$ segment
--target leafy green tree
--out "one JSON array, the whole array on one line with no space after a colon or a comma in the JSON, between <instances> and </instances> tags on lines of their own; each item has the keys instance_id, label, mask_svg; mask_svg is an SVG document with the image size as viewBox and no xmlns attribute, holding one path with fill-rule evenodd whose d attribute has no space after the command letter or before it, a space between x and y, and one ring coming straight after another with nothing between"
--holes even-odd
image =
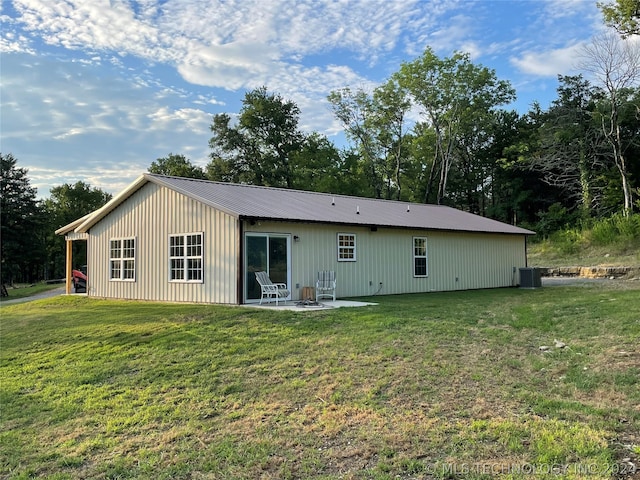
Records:
<instances>
[{"instance_id":1,"label":"leafy green tree","mask_svg":"<svg viewBox=\"0 0 640 480\"><path fill-rule=\"evenodd\" d=\"M498 111L492 134L492 141L487 155L498 160L492 165L491 176L485 215L512 224L526 225L536 231L540 211L545 211L554 203L565 197L562 190L543 181L542 174L529 168L530 157L539 156L540 146L540 128L544 123L544 113L538 104L534 104L528 114L520 115L513 111Z\"/></svg>"},{"instance_id":2,"label":"leafy green tree","mask_svg":"<svg viewBox=\"0 0 640 480\"><path fill-rule=\"evenodd\" d=\"M356 157L348 152L341 152L324 136L317 133L312 133L305 138L299 150L291 155L292 168L294 173L293 177L292 188L303 190L332 193L340 193L363 194L364 189L358 185L362 177L358 175Z\"/></svg>"},{"instance_id":3,"label":"leafy green tree","mask_svg":"<svg viewBox=\"0 0 640 480\"><path fill-rule=\"evenodd\" d=\"M626 152L627 156L632 160L629 163L629 175L632 184L631 187L634 193L635 203L635 212L640 211L640 116L638 108L640 104L640 87L636 87L634 91L631 101L627 104L622 116L622 127L626 138L630 139Z\"/></svg>"},{"instance_id":4,"label":"leafy green tree","mask_svg":"<svg viewBox=\"0 0 640 480\"><path fill-rule=\"evenodd\" d=\"M0 154L0 266L3 283L30 282L41 279L42 273L41 265L44 249L41 235L44 218L41 205L36 198L37 190L31 186L28 176L28 169L17 167L17 159L11 154Z\"/></svg>"},{"instance_id":5,"label":"leafy green tree","mask_svg":"<svg viewBox=\"0 0 640 480\"><path fill-rule=\"evenodd\" d=\"M431 162L435 156L436 142L435 135L435 131L428 126L425 122L418 122L413 128L411 132L405 139L405 143L407 147L407 160L404 165L404 187L403 191L406 195L402 198L412 202L424 203L427 196L427 188Z\"/></svg>"},{"instance_id":6,"label":"leafy green tree","mask_svg":"<svg viewBox=\"0 0 640 480\"><path fill-rule=\"evenodd\" d=\"M544 113L542 123L539 128L541 142L538 154L530 158L530 168L541 173L548 184L559 187L575 204L581 218L586 219L591 216L602 196L596 179L605 167L599 153L602 143L602 133L593 119L595 89L580 75L578 76L559 76L558 98L553 101L548 111Z\"/></svg>"},{"instance_id":7,"label":"leafy green tree","mask_svg":"<svg viewBox=\"0 0 640 480\"><path fill-rule=\"evenodd\" d=\"M80 181L73 184L65 184L51 189L49 198L43 204L49 220L46 239L47 251L47 274L49 278L62 278L65 274L65 258L66 254L64 237L55 234L55 230L72 222L100 208L111 199L112 195L96 187L92 187L84 182ZM73 245L73 251L74 267L78 267L86 263L86 242L75 241Z\"/></svg>"},{"instance_id":8,"label":"leafy green tree","mask_svg":"<svg viewBox=\"0 0 640 480\"><path fill-rule=\"evenodd\" d=\"M497 177L493 176L495 167L500 157L495 155L494 145L495 140L494 135L499 121L508 118L505 111L497 110L477 111L470 110L462 115L458 137L453 146L454 163L450 172L448 201L459 208L481 215L485 215L493 188L493 184Z\"/></svg>"},{"instance_id":9,"label":"leafy green tree","mask_svg":"<svg viewBox=\"0 0 640 480\"><path fill-rule=\"evenodd\" d=\"M213 180L248 183L257 185L291 187L294 182L294 174L291 161L293 155L301 149L305 138L298 126L300 110L293 101L286 100L278 94L269 93L265 86L246 93L237 121L233 125L231 116L225 113L215 115L211 126L212 136L209 143L212 150L210 163L207 167L207 176Z\"/></svg>"},{"instance_id":10,"label":"leafy green tree","mask_svg":"<svg viewBox=\"0 0 640 480\"><path fill-rule=\"evenodd\" d=\"M171 176L192 178L199 179L205 179L206 177L204 170L201 167L193 165L184 155L179 155L171 153L166 157L159 158L152 163L148 170L151 173Z\"/></svg>"},{"instance_id":11,"label":"leafy green tree","mask_svg":"<svg viewBox=\"0 0 640 480\"><path fill-rule=\"evenodd\" d=\"M385 170L386 199L394 198L399 201L402 197L403 176L407 155L407 141L409 134L409 130L406 124L406 117L411 107L411 103L406 92L399 84L396 79L391 78L373 91L374 113L371 123L377 133L376 139L382 150Z\"/></svg>"},{"instance_id":12,"label":"leafy green tree","mask_svg":"<svg viewBox=\"0 0 640 480\"><path fill-rule=\"evenodd\" d=\"M406 117L411 105L406 93L400 86L396 80L392 78L378 87L370 95L362 89L354 91L347 87L331 92L328 98L335 116L342 124L348 137L354 142L361 155L373 195L377 198L402 198L402 180L407 154L407 142L408 128L406 124Z\"/></svg>"},{"instance_id":13,"label":"leafy green tree","mask_svg":"<svg viewBox=\"0 0 640 480\"><path fill-rule=\"evenodd\" d=\"M329 94L328 99L331 104L334 115L341 123L348 139L355 143L357 151L361 157L362 166L370 186L370 192L366 195L381 199L384 181L384 176L381 158L380 145L376 142L375 133L369 127L374 108L372 97L363 88L353 91L348 86Z\"/></svg>"},{"instance_id":14,"label":"leafy green tree","mask_svg":"<svg viewBox=\"0 0 640 480\"><path fill-rule=\"evenodd\" d=\"M605 23L609 26L614 28L624 38L633 35L640 35L640 1L636 0L616 0L612 3L597 2L597 4L603 15Z\"/></svg>"},{"instance_id":15,"label":"leafy green tree","mask_svg":"<svg viewBox=\"0 0 640 480\"><path fill-rule=\"evenodd\" d=\"M458 160L461 148L470 153L482 142L480 129L486 119L497 106L510 102L515 98L515 93L508 82L497 79L494 71L482 66L473 64L468 54L456 52L452 57L441 59L428 47L422 56L411 62L403 63L394 78L402 88L409 92L416 106L420 108L428 128L432 129L435 135L435 144L425 192L425 202L433 201L439 205L446 196L450 172ZM433 193L436 180L438 185L435 197Z\"/></svg>"},{"instance_id":16,"label":"leafy green tree","mask_svg":"<svg viewBox=\"0 0 640 480\"><path fill-rule=\"evenodd\" d=\"M456 206L465 210L485 216L494 181L497 179L492 175L499 157L495 157L493 147L495 131L500 122L510 118L505 112L497 107L515 99L515 92L508 82L497 80L494 71L465 60L460 64L457 81L466 84L466 93L457 101L459 110L457 132L453 145L454 164L453 162L451 185L449 190Z\"/></svg>"},{"instance_id":17,"label":"leafy green tree","mask_svg":"<svg viewBox=\"0 0 640 480\"><path fill-rule=\"evenodd\" d=\"M549 235L564 228L573 223L572 214L559 201L549 206L547 210L538 212L539 221L536 226L537 232L538 235L543 238L548 238Z\"/></svg>"}]
</instances>

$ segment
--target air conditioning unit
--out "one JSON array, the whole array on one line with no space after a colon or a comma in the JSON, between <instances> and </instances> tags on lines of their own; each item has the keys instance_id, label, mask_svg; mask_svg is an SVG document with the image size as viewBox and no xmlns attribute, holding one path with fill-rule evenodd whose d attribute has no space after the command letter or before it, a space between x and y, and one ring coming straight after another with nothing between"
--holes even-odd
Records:
<instances>
[{"instance_id":1,"label":"air conditioning unit","mask_svg":"<svg viewBox=\"0 0 640 480\"><path fill-rule=\"evenodd\" d=\"M519 268L520 278L520 288L538 288L542 286L540 269L535 268Z\"/></svg>"}]
</instances>

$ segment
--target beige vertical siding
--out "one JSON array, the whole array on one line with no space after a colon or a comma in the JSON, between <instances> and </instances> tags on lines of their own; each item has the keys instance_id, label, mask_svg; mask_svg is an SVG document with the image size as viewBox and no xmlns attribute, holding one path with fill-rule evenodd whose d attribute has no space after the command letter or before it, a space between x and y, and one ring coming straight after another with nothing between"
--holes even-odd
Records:
<instances>
[{"instance_id":1,"label":"beige vertical siding","mask_svg":"<svg viewBox=\"0 0 640 480\"><path fill-rule=\"evenodd\" d=\"M88 294L100 297L183 302L214 303L240 303L244 300L237 296L241 240L238 220L232 216L203 204L174 191L149 182L93 227L89 231L88 252ZM376 231L363 227L263 221L254 224L244 223L245 232L278 233L291 235L292 297L299 300L303 286L314 286L317 270L335 270L338 278L337 296L343 297L502 287L516 285L518 268L526 266L524 235L454 233L380 228ZM192 233L203 232L204 254L204 283L178 283L169 281L168 238L170 234ZM136 237L136 281L109 281L109 239ZM413 236L427 237L428 278L413 277ZM356 234L356 262L337 262L337 237L338 233ZM294 235L300 238L299 242L292 241Z\"/></svg>"},{"instance_id":2,"label":"beige vertical siding","mask_svg":"<svg viewBox=\"0 0 640 480\"><path fill-rule=\"evenodd\" d=\"M260 224L245 226L245 231L279 233L286 233L299 236L300 242L291 242L292 276L293 299L300 299L301 287L314 285L317 270L335 270L338 279L337 295L341 297L404 293L490 288L516 285L518 268L526 266L525 236L517 235L434 232L380 228L376 231L366 228L279 222L260 222ZM413 261L412 252L414 236L427 237L428 277L416 279L413 275ZM337 262L337 233L356 233L357 262Z\"/></svg>"},{"instance_id":3,"label":"beige vertical siding","mask_svg":"<svg viewBox=\"0 0 640 480\"><path fill-rule=\"evenodd\" d=\"M88 295L101 297L184 302L223 303L238 303L236 286L238 270L239 240L238 220L227 214L214 209L174 191L159 186L149 182L90 230L88 270ZM169 281L168 238L170 234L193 233L203 232L204 252L204 283L178 283ZM131 237L136 237L136 278L134 282L109 280L109 239Z\"/></svg>"}]
</instances>

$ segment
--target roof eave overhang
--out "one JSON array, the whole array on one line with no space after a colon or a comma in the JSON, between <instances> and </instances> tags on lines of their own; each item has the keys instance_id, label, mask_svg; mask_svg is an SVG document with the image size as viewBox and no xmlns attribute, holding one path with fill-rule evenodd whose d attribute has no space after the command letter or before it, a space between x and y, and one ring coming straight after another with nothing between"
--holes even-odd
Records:
<instances>
[{"instance_id":1,"label":"roof eave overhang","mask_svg":"<svg viewBox=\"0 0 640 480\"><path fill-rule=\"evenodd\" d=\"M114 210L128 198L141 188L148 182L152 182L170 189L204 204L222 211L236 218L239 217L238 213L222 207L219 205L202 198L188 191L179 188L165 181L160 177L147 173L143 173L131 184L109 202L99 209L57 230L56 234L63 235L69 232L73 231L77 233L87 233L91 227L92 227Z\"/></svg>"},{"instance_id":2,"label":"roof eave overhang","mask_svg":"<svg viewBox=\"0 0 640 480\"><path fill-rule=\"evenodd\" d=\"M163 177L147 173L143 173L124 190L101 208L55 231L56 234L63 235L70 232L81 233L87 233L89 229L105 217L148 182L152 182L176 192L194 200L221 211L237 219L251 221L270 221L296 223L325 224L369 228L410 229L414 230L476 233L531 236L536 234L534 232L516 227L518 231L473 230L468 229L425 227L410 225L390 225L362 222L334 221L325 219L319 220L296 218L257 216L242 214L220 205L200 196L196 193L177 187L170 182L165 181Z\"/></svg>"},{"instance_id":3,"label":"roof eave overhang","mask_svg":"<svg viewBox=\"0 0 640 480\"><path fill-rule=\"evenodd\" d=\"M454 233L494 234L505 235L530 236L535 235L535 232L524 229L519 229L522 231L507 232L484 230L475 230L448 228L425 227L406 225L388 225L371 223L341 222L337 221L317 220L280 218L245 215L239 215L238 219L252 222L265 221L295 223L301 223L321 225L333 225L349 227L374 228L383 228L401 230L411 230L434 231Z\"/></svg>"},{"instance_id":4,"label":"roof eave overhang","mask_svg":"<svg viewBox=\"0 0 640 480\"><path fill-rule=\"evenodd\" d=\"M76 228L90 217L94 212L92 212L54 231L56 235L65 235L76 230Z\"/></svg>"}]
</instances>

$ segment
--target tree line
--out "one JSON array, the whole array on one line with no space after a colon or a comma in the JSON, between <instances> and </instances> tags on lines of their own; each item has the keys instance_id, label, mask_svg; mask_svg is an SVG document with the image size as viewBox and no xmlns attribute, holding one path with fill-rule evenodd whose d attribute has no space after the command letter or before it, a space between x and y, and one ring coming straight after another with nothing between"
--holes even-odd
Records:
<instances>
[{"instance_id":1,"label":"tree line","mask_svg":"<svg viewBox=\"0 0 640 480\"><path fill-rule=\"evenodd\" d=\"M581 67L585 73L558 77L557 96L546 110L536 103L525 115L504 108L517 97L508 81L498 79L494 70L472 63L468 54L457 52L450 57L440 58L429 47L415 61L404 63L388 80L373 90L346 87L329 93L328 100L335 118L340 122L350 144L340 149L320 132L305 133L299 128L300 110L294 102L262 87L246 93L236 118L227 113L215 115L211 124L210 161L204 168L195 166L181 154L155 160L149 170L156 173L252 184L447 205L507 222L524 225L545 233L554 228L620 212L629 216L638 205L640 178L640 48L611 34L598 37L582 51Z\"/></svg>"},{"instance_id":2,"label":"tree line","mask_svg":"<svg viewBox=\"0 0 640 480\"><path fill-rule=\"evenodd\" d=\"M37 191L31 185L27 169L18 166L18 160L11 154L0 154L0 219L1 265L2 283L32 283L37 281L63 278L65 274L65 241L63 237L55 234L56 230L101 207L112 198L111 194L82 182L62 185L51 189L49 198L42 200L37 199ZM76 267L86 263L86 245L81 242L74 242L74 259L77 263Z\"/></svg>"},{"instance_id":3,"label":"tree line","mask_svg":"<svg viewBox=\"0 0 640 480\"><path fill-rule=\"evenodd\" d=\"M557 96L546 110L536 103L524 115L506 108L517 96L510 82L498 79L494 70L472 62L469 55L461 52L441 58L429 47L415 60L403 63L387 80L374 89L343 87L327 95L331 111L343 127L348 144L340 148L319 132L305 133L300 126L300 110L296 103L263 87L245 93L239 114L222 113L212 117L209 162L204 168L194 164L183 155L172 153L151 163L148 172L168 175L416 202L442 204L533 229L543 237L562 227L584 223L619 212L629 216L640 204L640 49L627 38L639 35L638 0L618 0L600 6L606 23L617 32L596 37L581 53L580 75L558 77ZM112 196L83 182L52 188L50 198L39 202L26 172L11 154L0 155L2 173L0 191L2 282L25 282L64 277L64 241L55 230L104 205ZM81 264L86 255L82 242L74 242L74 258Z\"/></svg>"}]
</instances>

